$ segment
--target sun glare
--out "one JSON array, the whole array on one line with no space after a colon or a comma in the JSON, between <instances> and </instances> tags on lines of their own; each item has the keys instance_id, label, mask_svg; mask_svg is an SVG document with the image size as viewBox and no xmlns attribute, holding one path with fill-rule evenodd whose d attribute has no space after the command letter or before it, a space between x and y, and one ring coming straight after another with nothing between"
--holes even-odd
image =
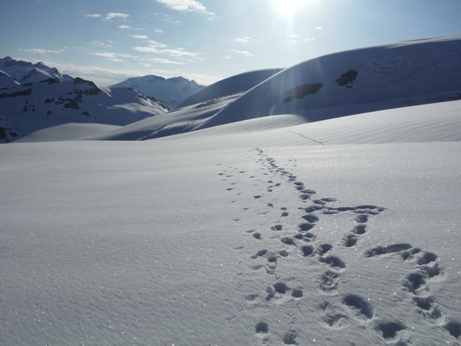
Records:
<instances>
[{"instance_id":1,"label":"sun glare","mask_svg":"<svg viewBox=\"0 0 461 346\"><path fill-rule=\"evenodd\" d=\"M274 3L276 12L283 16L287 17L291 17L300 9L303 4L305 0L275 0Z\"/></svg>"}]
</instances>

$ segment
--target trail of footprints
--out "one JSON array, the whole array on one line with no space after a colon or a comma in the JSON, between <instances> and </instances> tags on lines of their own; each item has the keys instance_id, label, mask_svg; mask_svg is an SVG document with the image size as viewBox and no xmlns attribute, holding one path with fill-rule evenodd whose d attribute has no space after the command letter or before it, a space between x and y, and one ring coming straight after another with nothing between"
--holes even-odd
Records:
<instances>
[{"instance_id":1,"label":"trail of footprints","mask_svg":"<svg viewBox=\"0 0 461 346\"><path fill-rule=\"evenodd\" d=\"M265 300L279 304L293 299L298 300L303 298L303 288L290 285L280 280L276 274L277 262L289 256L292 252L289 248L297 248L301 257L316 258L319 264L326 268L318 281L318 286L324 296L339 296L341 305L346 309L341 309L325 301L319 305L323 312L322 321L330 328L340 328L347 325L349 317L365 323L370 322L375 330L380 334L385 341L396 341L399 332L408 328L400 321L385 321L375 318L373 307L362 297L353 293L340 294L339 286L341 274L346 269L346 263L334 254L334 245L322 242L315 232L315 227L321 218L332 214L347 213L354 215L354 225L344 236L341 243L346 248L354 247L361 236L369 231L367 223L373 217L385 211L385 208L372 205L360 205L353 207L334 207L330 205L338 200L334 198L316 198L316 191L305 187L303 182L297 180L297 177L278 165L274 159L265 154L263 150L256 148L258 162L262 165L263 175L271 175L287 180L297 191L300 202L299 209L305 212L292 235L287 236L282 221L273 225L270 231L280 233L281 248L274 250L262 249L251 256L250 260L263 259L268 262L264 265L259 261L251 267L256 270L265 267L267 274L274 275L275 284L264 287ZM378 259L383 256L398 256L403 261L414 265L414 269L402 282L401 289L409 293L419 313L430 324L441 326L457 340L461 335L461 322L446 320L445 315L439 308L430 291L430 281L442 275L442 269L437 262L438 256L430 252L425 252L406 243L399 243L385 246L378 246L365 252L364 257L370 259ZM255 326L255 332L264 343L268 340L265 336L270 328L266 322L260 321ZM297 330L288 330L283 337L284 344L297 345ZM281 184L268 180L267 193L273 193ZM250 230L246 232L256 240L264 240L261 232ZM286 207L280 207L280 221L290 215ZM260 294L247 294L247 301L254 301ZM226 172L218 173L225 181L233 175ZM254 199L259 201L264 195L254 195ZM274 203L267 203L267 207L275 208ZM235 169L240 175L247 172ZM235 187L229 187L227 191L232 191Z\"/></svg>"}]
</instances>

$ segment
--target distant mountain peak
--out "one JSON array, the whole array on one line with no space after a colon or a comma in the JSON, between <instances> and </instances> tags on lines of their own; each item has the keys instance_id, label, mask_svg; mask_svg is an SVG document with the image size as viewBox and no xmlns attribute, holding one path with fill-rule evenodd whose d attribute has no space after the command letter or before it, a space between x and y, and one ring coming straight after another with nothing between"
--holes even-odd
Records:
<instances>
[{"instance_id":1,"label":"distant mountain peak","mask_svg":"<svg viewBox=\"0 0 461 346\"><path fill-rule=\"evenodd\" d=\"M146 96L155 98L157 100L170 108L174 108L191 95L204 88L204 86L198 84L193 80L189 80L180 76L166 79L166 78L154 75L145 75L147 76L133 77L128 79L120 83L115 84L109 87L110 89L121 88L133 88L139 91Z\"/></svg>"}]
</instances>

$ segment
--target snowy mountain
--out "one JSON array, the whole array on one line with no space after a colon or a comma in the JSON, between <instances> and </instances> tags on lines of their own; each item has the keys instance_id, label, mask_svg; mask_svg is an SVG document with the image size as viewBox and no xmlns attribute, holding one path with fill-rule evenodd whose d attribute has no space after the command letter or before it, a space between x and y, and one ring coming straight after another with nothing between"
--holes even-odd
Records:
<instances>
[{"instance_id":1,"label":"snowy mountain","mask_svg":"<svg viewBox=\"0 0 461 346\"><path fill-rule=\"evenodd\" d=\"M198 91L180 103L177 108L181 108L187 106L204 102L218 98L235 94L245 92L262 82L281 70L282 69L264 69L266 70L251 71L227 78L217 82Z\"/></svg>"},{"instance_id":2,"label":"snowy mountain","mask_svg":"<svg viewBox=\"0 0 461 346\"><path fill-rule=\"evenodd\" d=\"M461 345L460 253L461 239L461 105L459 79L461 65L460 36L360 49L327 56L283 70L257 83L249 91L233 89L240 77L215 91L211 88L193 104L123 126L67 123L42 129L0 147L1 224L0 299L1 342L6 345L303 345ZM87 82L76 78L73 82L45 82L9 88L5 101L28 107L25 116L42 114L44 101L25 104L23 98L35 95L38 84L64 88L48 105L57 113L66 105L80 107L93 97L103 103L124 89L113 89L111 95ZM87 118L133 107L128 96L124 103L96 107ZM99 141L95 139L123 139L128 141Z\"/></svg>"},{"instance_id":3,"label":"snowy mountain","mask_svg":"<svg viewBox=\"0 0 461 346\"><path fill-rule=\"evenodd\" d=\"M165 115L145 120L103 135L97 138L125 140L148 139L197 130L245 120L281 114L296 115L299 122L310 122L354 114L401 107L461 99L461 35L440 38L396 43L336 53L310 60L278 72L272 71L253 72L232 77L209 86L183 102L181 106ZM255 82L252 88L236 93L236 85L243 85L249 75ZM257 78L266 73L264 81Z\"/></svg>"},{"instance_id":4,"label":"snowy mountain","mask_svg":"<svg viewBox=\"0 0 461 346\"><path fill-rule=\"evenodd\" d=\"M13 60L8 57L2 60L2 68L8 68L8 74L4 74L4 87L0 89L0 141L8 141L15 140L39 130L69 123L91 123L121 126L152 116L165 113L168 109L156 100L148 97L133 89L125 88L118 88L111 91L106 91L97 87L93 82L67 76L63 77L56 69L48 67L41 63L34 64ZM11 78L12 74L17 78Z\"/></svg>"},{"instance_id":5,"label":"snowy mountain","mask_svg":"<svg viewBox=\"0 0 461 346\"><path fill-rule=\"evenodd\" d=\"M165 78L153 75L145 75L147 76L129 78L125 81L110 86L111 89L120 88L133 88L141 92L146 95L153 97L169 107L174 108L180 104L185 99L205 87L194 82L196 81L186 79L182 77Z\"/></svg>"},{"instance_id":6,"label":"snowy mountain","mask_svg":"<svg viewBox=\"0 0 461 346\"><path fill-rule=\"evenodd\" d=\"M50 68L41 62L34 64L28 62L15 60L10 57L6 57L0 60L0 70L14 80L18 84L33 83L42 81L52 79L58 82L68 81L72 77L65 75L61 75L56 68ZM4 82L0 78L0 88L13 85L12 83L7 80Z\"/></svg>"}]
</instances>

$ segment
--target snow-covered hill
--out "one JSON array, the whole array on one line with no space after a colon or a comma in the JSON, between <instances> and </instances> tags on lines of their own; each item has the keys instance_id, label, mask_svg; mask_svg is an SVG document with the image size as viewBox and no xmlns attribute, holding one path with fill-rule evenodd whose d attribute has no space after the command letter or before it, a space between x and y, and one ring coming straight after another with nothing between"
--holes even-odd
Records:
<instances>
[{"instance_id":1,"label":"snow-covered hill","mask_svg":"<svg viewBox=\"0 0 461 346\"><path fill-rule=\"evenodd\" d=\"M219 81L198 91L180 103L177 108L188 106L204 102L218 98L235 94L245 92L262 82L281 70L282 69L267 69L263 70L260 70L248 72L236 75Z\"/></svg>"},{"instance_id":2,"label":"snow-covered hill","mask_svg":"<svg viewBox=\"0 0 461 346\"><path fill-rule=\"evenodd\" d=\"M167 107L133 89L127 88L119 88L109 91L97 87L93 82L84 80L80 78L64 77L55 69L51 69L40 63L34 65L25 62L4 58L1 66L9 68L8 73L4 75L5 85L0 91L0 141L8 141L15 140L39 130L64 124L73 123L90 123L121 126L163 113L167 112ZM16 79L8 78L15 75Z\"/></svg>"},{"instance_id":3,"label":"snow-covered hill","mask_svg":"<svg viewBox=\"0 0 461 346\"><path fill-rule=\"evenodd\" d=\"M324 66L325 79L293 72L314 69L308 62L280 72L250 90L227 94L222 89L211 99L123 126L82 123L67 123L42 129L0 148L0 258L0 343L10 345L285 345L461 345L460 249L461 243L461 102L458 98L459 38L449 38L338 53L339 79L333 65L334 55L316 60L316 64ZM0 101L27 107L24 117L45 112L44 101L23 104L32 86L48 84L64 91L46 104L58 113L66 105L83 107L78 98L107 101L86 118L134 107L122 89L113 89L111 96L87 81L76 79L71 82L46 82L14 87ZM365 65L353 65L354 59L373 52L371 66L380 60L391 72L366 75ZM394 60L403 53L409 56L427 54L427 65ZM411 70L412 86L386 83ZM124 102L110 106L108 100L119 91ZM94 139L122 139L131 141L98 141ZM303 85L284 83L290 78ZM259 100L266 93L273 97ZM398 74L394 68L404 65Z\"/></svg>"},{"instance_id":4,"label":"snow-covered hill","mask_svg":"<svg viewBox=\"0 0 461 346\"><path fill-rule=\"evenodd\" d=\"M183 103L184 107L171 111L165 116L148 119L140 123L132 124L115 132L102 135L99 139L148 139L192 131L239 121L279 114L289 114L296 115L308 122L373 111L461 99L461 35L447 37L398 43L364 48L332 54L307 61L274 74L270 71L262 71L270 76L250 89L235 94L235 86L243 85L249 75L255 80L262 75L256 72L235 76L207 87L191 97ZM194 99L200 103L190 104ZM216 98L205 100L208 96Z\"/></svg>"},{"instance_id":5,"label":"snow-covered hill","mask_svg":"<svg viewBox=\"0 0 461 346\"><path fill-rule=\"evenodd\" d=\"M377 112L279 128L286 115L251 119L179 135L139 142L91 141L40 143L9 143L0 150L1 222L0 301L3 344L45 344L260 345L460 345L461 332L460 272L459 249L461 242L459 203L461 194L460 100Z\"/></svg>"},{"instance_id":6,"label":"snow-covered hill","mask_svg":"<svg viewBox=\"0 0 461 346\"><path fill-rule=\"evenodd\" d=\"M123 88L133 88L148 96L153 97L161 102L171 108L175 108L185 99L205 87L197 84L194 80L189 80L182 77L175 77L167 79L163 77L152 75L145 75L147 76L129 78L125 81L110 86L109 88L113 89L122 87Z\"/></svg>"},{"instance_id":7,"label":"snow-covered hill","mask_svg":"<svg viewBox=\"0 0 461 346\"><path fill-rule=\"evenodd\" d=\"M61 75L56 68L50 68L41 62L34 64L28 62L15 60L8 56L0 60L0 70L13 79L13 84L8 80L4 81L0 78L0 88L17 84L33 83L51 79L55 80L57 82L70 81L72 77L65 75Z\"/></svg>"}]
</instances>

